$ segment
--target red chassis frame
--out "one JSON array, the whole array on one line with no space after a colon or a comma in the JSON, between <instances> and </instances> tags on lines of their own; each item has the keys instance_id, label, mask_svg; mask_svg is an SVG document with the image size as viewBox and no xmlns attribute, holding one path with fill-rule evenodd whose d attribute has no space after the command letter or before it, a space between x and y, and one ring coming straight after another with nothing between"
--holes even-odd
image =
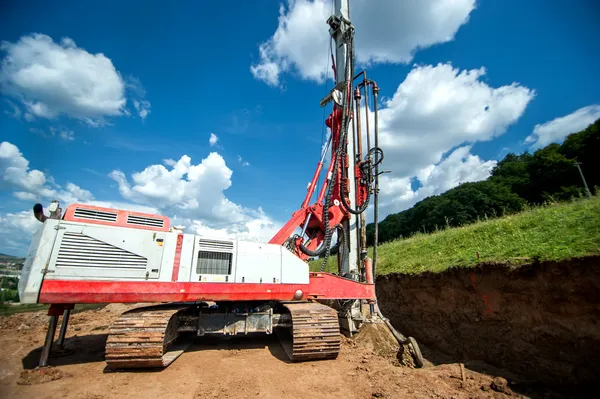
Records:
<instances>
[{"instance_id":1,"label":"red chassis frame","mask_svg":"<svg viewBox=\"0 0 600 399\"><path fill-rule=\"evenodd\" d=\"M157 302L226 301L274 300L283 301L318 299L356 299L375 300L375 284L357 282L327 273L310 272L309 284L271 284L235 283L168 282L94 281L60 280L44 280L40 293L39 303L62 304L85 303L99 303L114 302L118 303ZM296 296L299 289L302 293L301 297Z\"/></svg>"}]
</instances>

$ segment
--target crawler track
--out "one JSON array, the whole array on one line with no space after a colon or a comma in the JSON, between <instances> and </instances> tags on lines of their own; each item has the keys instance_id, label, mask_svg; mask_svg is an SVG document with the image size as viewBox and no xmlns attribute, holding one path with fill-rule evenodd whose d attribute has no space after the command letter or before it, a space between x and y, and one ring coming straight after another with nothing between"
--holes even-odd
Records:
<instances>
[{"instance_id":1,"label":"crawler track","mask_svg":"<svg viewBox=\"0 0 600 399\"><path fill-rule=\"evenodd\" d=\"M136 309L124 313L110 328L105 350L106 363L109 368L145 368L166 367L184 352L188 345L170 345L178 338L177 327L177 314L185 310L188 306L170 306L153 306Z\"/></svg>"},{"instance_id":2,"label":"crawler track","mask_svg":"<svg viewBox=\"0 0 600 399\"><path fill-rule=\"evenodd\" d=\"M294 362L337 358L340 349L341 343L339 324L337 312L333 309L320 303L286 303L284 305L290 313L292 321L291 338L289 330L280 335L281 342L289 358Z\"/></svg>"}]
</instances>

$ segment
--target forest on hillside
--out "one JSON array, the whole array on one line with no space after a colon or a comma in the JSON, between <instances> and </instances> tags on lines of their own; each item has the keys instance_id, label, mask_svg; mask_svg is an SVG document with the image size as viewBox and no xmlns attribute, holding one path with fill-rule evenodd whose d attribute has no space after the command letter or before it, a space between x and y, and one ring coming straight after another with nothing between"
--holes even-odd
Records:
<instances>
[{"instance_id":1,"label":"forest on hillside","mask_svg":"<svg viewBox=\"0 0 600 399\"><path fill-rule=\"evenodd\" d=\"M582 131L570 134L562 144L553 143L532 153L509 154L495 166L489 178L483 181L464 183L439 195L429 197L417 203L411 208L398 213L389 215L379 223L379 243L410 236L417 232L429 233L440 229L465 225L486 218L496 217L520 211L526 206L539 204L549 201L562 201L579 196L587 195L581 176L575 163L579 163L591 192L594 194L600 184L600 118ZM372 245L374 236L374 225L370 223L367 227L367 237L368 245Z\"/></svg>"}]
</instances>

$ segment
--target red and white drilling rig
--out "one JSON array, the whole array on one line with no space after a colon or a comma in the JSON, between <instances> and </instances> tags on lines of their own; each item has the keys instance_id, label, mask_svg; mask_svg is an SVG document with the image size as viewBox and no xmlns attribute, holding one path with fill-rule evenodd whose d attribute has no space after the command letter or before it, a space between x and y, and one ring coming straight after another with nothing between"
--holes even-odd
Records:
<instances>
[{"instance_id":1,"label":"red and white drilling rig","mask_svg":"<svg viewBox=\"0 0 600 399\"><path fill-rule=\"evenodd\" d=\"M377 249L377 204L379 166L384 156L378 145L377 86L364 72L354 75L354 29L349 19L348 0L335 0L335 13L327 20L335 51L332 57L336 85L320 104L323 108L332 102L332 110L325 123L331 132L301 207L268 243L217 239L186 233L171 226L168 217L78 204L69 205L63 213L56 201L50 205L50 216L46 217L38 203L34 209L35 217L43 223L33 237L19 283L20 302L49 304L49 328L39 363L42 368L47 365L60 315L62 319L57 345L63 346L70 313L76 303L155 303L124 312L110 328L105 351L106 363L113 368L166 367L182 353L191 340L184 340L185 335L277 333L291 361L337 358L340 347L340 331L357 332L362 323L378 320L390 328L400 343L408 345L418 365L423 364L416 342L399 334L381 314L377 306L374 279ZM373 260L367 257L365 212L373 196L375 230ZM338 274L323 272L335 233L337 238ZM324 261L320 272L309 271L308 259L316 257ZM331 156L321 190L316 193L326 156L330 152ZM364 151L361 130L361 112L365 113L366 147ZM369 129L369 95L373 101L374 127Z\"/></svg>"}]
</instances>

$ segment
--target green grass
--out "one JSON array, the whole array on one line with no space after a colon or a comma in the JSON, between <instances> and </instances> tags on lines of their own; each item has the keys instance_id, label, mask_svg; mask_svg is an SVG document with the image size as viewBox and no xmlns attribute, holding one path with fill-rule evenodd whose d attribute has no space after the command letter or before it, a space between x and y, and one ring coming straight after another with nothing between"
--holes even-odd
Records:
<instances>
[{"instance_id":1,"label":"green grass","mask_svg":"<svg viewBox=\"0 0 600 399\"><path fill-rule=\"evenodd\" d=\"M38 304L22 304L18 305L0 304L0 316L7 316L19 313L33 312L35 311L46 310L48 307L48 305Z\"/></svg>"},{"instance_id":2,"label":"green grass","mask_svg":"<svg viewBox=\"0 0 600 399\"><path fill-rule=\"evenodd\" d=\"M0 304L0 316L7 316L19 313L33 312L38 311L47 311L49 305L43 304L17 304L13 305L7 304ZM107 304L77 304L74 309L72 313L73 314L81 312L88 310L98 309L103 308Z\"/></svg>"},{"instance_id":3,"label":"green grass","mask_svg":"<svg viewBox=\"0 0 600 399\"><path fill-rule=\"evenodd\" d=\"M600 195L589 199L578 199L568 203L552 204L533 208L511 216L480 222L462 227L449 229L430 234L418 233L412 237L383 244L378 247L377 274L382 275L397 272L413 274L427 271L439 272L453 266L468 267L483 262L504 262L516 265L527 263L536 260L560 260L589 255L600 254ZM333 256L328 262L326 271L337 271L337 261ZM311 270L320 270L322 261L311 261ZM369 249L370 257L373 249Z\"/></svg>"}]
</instances>

